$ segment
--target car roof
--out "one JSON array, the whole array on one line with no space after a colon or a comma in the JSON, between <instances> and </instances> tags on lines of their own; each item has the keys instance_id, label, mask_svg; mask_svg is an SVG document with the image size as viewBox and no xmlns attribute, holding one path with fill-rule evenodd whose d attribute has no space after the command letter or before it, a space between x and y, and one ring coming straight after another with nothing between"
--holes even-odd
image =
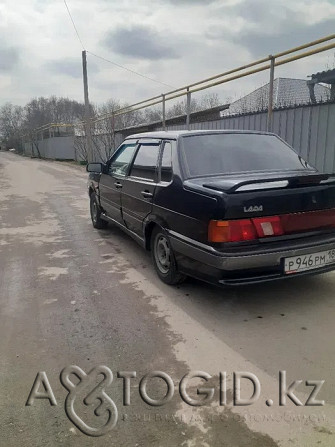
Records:
<instances>
[{"instance_id":1,"label":"car roof","mask_svg":"<svg viewBox=\"0 0 335 447\"><path fill-rule=\"evenodd\" d=\"M191 136L211 134L251 134L272 135L276 135L269 132L246 130L224 129L226 130L192 130L164 131L160 131L146 132L129 135L126 139L152 138L157 139L173 139L175 140L181 137L186 136Z\"/></svg>"}]
</instances>

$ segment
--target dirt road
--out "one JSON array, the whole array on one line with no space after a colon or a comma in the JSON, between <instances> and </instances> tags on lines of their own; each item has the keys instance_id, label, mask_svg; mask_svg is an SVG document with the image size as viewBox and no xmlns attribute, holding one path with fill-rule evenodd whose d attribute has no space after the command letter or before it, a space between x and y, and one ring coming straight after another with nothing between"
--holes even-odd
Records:
<instances>
[{"instance_id":1,"label":"dirt road","mask_svg":"<svg viewBox=\"0 0 335 447\"><path fill-rule=\"evenodd\" d=\"M335 374L334 361L335 273L257 286L222 290L191 279L177 288L162 284L154 273L149 256L132 240L112 226L103 231L93 230L89 216L85 173L82 169L54 162L26 159L10 153L0 152L0 369L1 446L147 446L249 446L335 446ZM86 373L102 364L113 372L114 380L105 390L118 408L118 419L115 427L102 436L93 438L82 433L67 416L64 407L68 392L60 382L60 371L71 365L77 365ZM175 386L174 397L162 406L151 406L140 397L139 384L145 373L161 370L171 377ZM326 380L316 399L325 401L325 406L295 406L289 398L285 407L279 405L279 371L286 371L288 384L299 379L303 380L295 393L304 404L313 387L305 387L305 380ZM252 406L233 406L232 377L235 371L245 371L255 374L261 386L261 396ZM215 391L212 401L203 406L192 406L182 401L178 388L181 378L189 372L201 370L213 376L209 381L191 379L188 388L189 395L200 401L205 395L197 395L196 387L213 387ZM79 391L74 406L79 417L89 426L100 428L107 423L106 413L94 415L97 400L86 407L81 400L93 389ZM50 405L49 399L35 399L30 407L25 405L38 371L45 371L57 405ZM161 378L148 379L147 395L159 400L166 394L167 386ZM130 405L124 405L123 380L116 374L123 371L136 371L136 377L130 380ZM227 376L227 406L219 406L219 373L225 371ZM253 390L250 381L243 379L242 397L250 396ZM271 398L274 404L267 406L266 401Z\"/></svg>"}]
</instances>

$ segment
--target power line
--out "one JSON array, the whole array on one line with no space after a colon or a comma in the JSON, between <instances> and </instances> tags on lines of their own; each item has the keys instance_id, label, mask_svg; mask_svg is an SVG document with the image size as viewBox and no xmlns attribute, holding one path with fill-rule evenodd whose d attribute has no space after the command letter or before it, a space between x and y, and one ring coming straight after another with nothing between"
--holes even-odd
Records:
<instances>
[{"instance_id":1,"label":"power line","mask_svg":"<svg viewBox=\"0 0 335 447\"><path fill-rule=\"evenodd\" d=\"M174 87L170 85L152 78L148 76L142 74L138 72L121 65L111 61L101 56L95 54L87 50L87 54L88 53L95 57L110 63L120 68L128 71L141 77L157 83L163 85L167 87L174 88Z\"/></svg>"},{"instance_id":2,"label":"power line","mask_svg":"<svg viewBox=\"0 0 335 447\"><path fill-rule=\"evenodd\" d=\"M84 45L81 39L72 16L67 4L66 0L64 0L64 3L68 12L70 18L79 41L83 49L84 51L85 49Z\"/></svg>"},{"instance_id":3,"label":"power line","mask_svg":"<svg viewBox=\"0 0 335 447\"><path fill-rule=\"evenodd\" d=\"M148 76L142 74L136 71L111 61L105 58L95 54L87 50L86 51L86 52L94 56L95 57L110 63L120 68L137 75L141 77L151 81L165 86L170 88L174 88L174 87L168 84L159 81ZM83 49L84 51L85 47L81 39L78 31L68 6L66 0L64 0L64 3L68 12L71 21L79 41Z\"/></svg>"}]
</instances>

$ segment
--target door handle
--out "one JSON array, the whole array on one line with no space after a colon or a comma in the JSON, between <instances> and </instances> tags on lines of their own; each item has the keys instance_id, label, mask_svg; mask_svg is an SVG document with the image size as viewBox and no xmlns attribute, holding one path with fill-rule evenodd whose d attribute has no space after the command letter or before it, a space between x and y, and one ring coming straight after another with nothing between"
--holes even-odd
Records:
<instances>
[{"instance_id":1,"label":"door handle","mask_svg":"<svg viewBox=\"0 0 335 447\"><path fill-rule=\"evenodd\" d=\"M123 188L122 187L122 186L121 182L115 182L114 184L117 189Z\"/></svg>"},{"instance_id":2,"label":"door handle","mask_svg":"<svg viewBox=\"0 0 335 447\"><path fill-rule=\"evenodd\" d=\"M154 195L150 192L146 190L145 191L141 191L142 196L145 198L152 198L153 196Z\"/></svg>"}]
</instances>

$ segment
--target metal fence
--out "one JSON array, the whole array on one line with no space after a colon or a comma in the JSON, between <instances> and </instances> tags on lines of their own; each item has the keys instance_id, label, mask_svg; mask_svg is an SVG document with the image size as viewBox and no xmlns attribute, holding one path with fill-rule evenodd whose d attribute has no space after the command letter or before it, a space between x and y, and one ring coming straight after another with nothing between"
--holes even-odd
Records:
<instances>
[{"instance_id":1,"label":"metal fence","mask_svg":"<svg viewBox=\"0 0 335 447\"><path fill-rule=\"evenodd\" d=\"M335 102L321 104L298 106L273 111L273 132L277 134L292 146L306 160L322 172L335 172ZM37 143L42 158L85 160L87 147L85 135L73 136L55 136L41 140L36 143L25 143L25 154L38 156L36 148ZM189 124L172 124L166 123L166 130L203 129L233 129L267 131L267 111L255 113L204 121L199 122L195 121ZM143 126L117 130L112 134L92 135L94 159L98 161L106 161L110 154L110 150L118 147L127 135L145 130ZM163 130L162 123L150 125L150 131Z\"/></svg>"},{"instance_id":2,"label":"metal fence","mask_svg":"<svg viewBox=\"0 0 335 447\"><path fill-rule=\"evenodd\" d=\"M47 138L43 140L32 142L27 142L23 143L23 150L24 154L30 156L35 157L39 157L48 159L69 160L77 160L76 153L75 154L74 135L70 136L58 136Z\"/></svg>"},{"instance_id":3,"label":"metal fence","mask_svg":"<svg viewBox=\"0 0 335 447\"><path fill-rule=\"evenodd\" d=\"M335 103L320 104L304 106L277 110L273 112L273 131L291 145L306 160L312 165L322 172L335 172ZM202 129L233 129L267 131L267 110L265 112L241 115L233 117L225 117L218 120L195 123L190 123L189 130ZM187 129L187 125L186 124L170 125L166 126L166 130L182 130ZM119 142L129 131L123 130L118 133ZM155 130L163 130L162 126L156 126Z\"/></svg>"}]
</instances>

